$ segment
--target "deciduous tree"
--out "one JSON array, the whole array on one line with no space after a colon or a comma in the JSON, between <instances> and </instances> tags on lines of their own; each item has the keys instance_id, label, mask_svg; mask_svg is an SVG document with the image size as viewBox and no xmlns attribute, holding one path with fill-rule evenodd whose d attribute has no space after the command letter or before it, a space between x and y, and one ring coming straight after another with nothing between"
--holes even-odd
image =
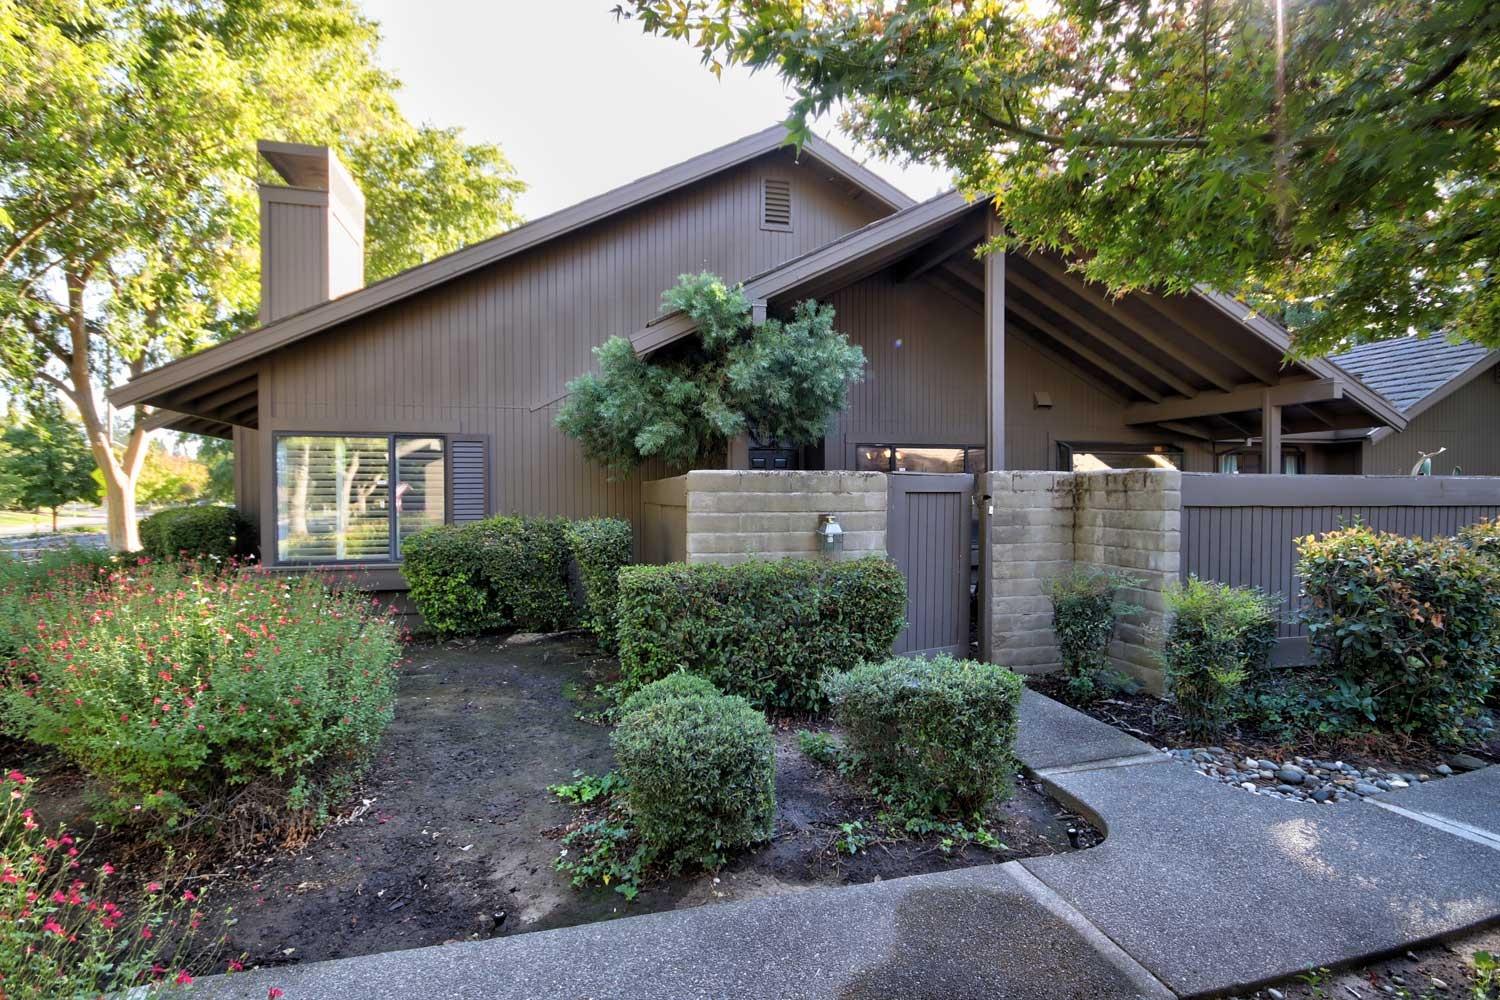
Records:
<instances>
[{"instance_id":1,"label":"deciduous tree","mask_svg":"<svg viewBox=\"0 0 1500 1000\"><path fill-rule=\"evenodd\" d=\"M1289 323L1299 353L1323 353L1343 343L1443 330L1500 346L1495 261L1500 254L1496 184L1500 177L1500 6L1489 0L1142 0L632 0L616 8L652 32L691 42L714 72L731 63L775 70L797 90L789 124L794 138L805 136L809 118L840 107L853 134L885 154L948 165L966 188L997 200L1016 247L1060 250L1078 257L1082 271L1118 292L1151 285L1181 291L1203 284L1244 295Z\"/></svg>"},{"instance_id":2,"label":"deciduous tree","mask_svg":"<svg viewBox=\"0 0 1500 1000\"><path fill-rule=\"evenodd\" d=\"M43 382L77 407L106 489L111 543L117 548L137 548L133 493L145 456L144 413L138 411L123 447L113 448L99 399L105 385L202 345L226 317L252 311L257 288L255 139L264 138L330 143L366 182L372 214L367 232L368 273L372 280L512 224L518 182L497 146L468 144L457 131L412 126L394 104L397 82L375 64L377 29L347 0L0 0L0 375L18 392Z\"/></svg>"},{"instance_id":3,"label":"deciduous tree","mask_svg":"<svg viewBox=\"0 0 1500 1000\"><path fill-rule=\"evenodd\" d=\"M58 509L67 503L98 500L100 484L93 478L94 463L80 427L65 416L58 402L50 397L39 404L25 421L7 428L3 435L6 471L17 485L17 500L24 509L50 510L54 534L58 529Z\"/></svg>"}]
</instances>

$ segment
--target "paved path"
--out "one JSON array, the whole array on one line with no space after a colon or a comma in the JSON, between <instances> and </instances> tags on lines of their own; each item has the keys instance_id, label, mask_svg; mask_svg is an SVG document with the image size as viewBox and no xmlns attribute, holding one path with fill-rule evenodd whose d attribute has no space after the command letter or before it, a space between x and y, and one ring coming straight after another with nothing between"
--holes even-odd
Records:
<instances>
[{"instance_id":1,"label":"paved path","mask_svg":"<svg viewBox=\"0 0 1500 1000\"><path fill-rule=\"evenodd\" d=\"M1253 795L1198 775L1112 728L1028 690L1022 706L1021 760L1059 796L1106 828L1106 842L1089 851L882 882L689 909L505 938L361 957L205 980L199 991L215 998L261 1000L276 986L288 1000L405 997L687 1000L695 998L980 1000L1103 1000L1224 995L1320 966L1346 965L1500 919L1500 767L1430 784L1371 803L1321 806Z\"/></svg>"}]
</instances>

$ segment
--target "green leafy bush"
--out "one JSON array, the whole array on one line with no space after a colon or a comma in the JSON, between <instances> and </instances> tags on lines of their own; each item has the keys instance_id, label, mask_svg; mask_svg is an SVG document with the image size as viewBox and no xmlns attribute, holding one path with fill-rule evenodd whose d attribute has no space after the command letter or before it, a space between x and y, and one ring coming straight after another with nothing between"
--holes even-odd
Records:
<instances>
[{"instance_id":1,"label":"green leafy bush","mask_svg":"<svg viewBox=\"0 0 1500 1000\"><path fill-rule=\"evenodd\" d=\"M759 707L790 712L820 711L827 704L821 681L825 674L845 671L864 661L884 658L904 624L905 580L894 564L877 557L839 562L805 560L755 561L729 566L707 564L625 567L620 574L620 662L627 690L681 670L704 676L725 692L743 695Z\"/></svg>"},{"instance_id":2,"label":"green leafy bush","mask_svg":"<svg viewBox=\"0 0 1500 1000\"><path fill-rule=\"evenodd\" d=\"M633 538L630 524L624 520L612 518L595 518L571 523L567 529L572 556L579 573L586 604L585 623L595 636L601 648L611 651L616 648L619 591L618 582L619 570L631 562L633 551Z\"/></svg>"},{"instance_id":3,"label":"green leafy bush","mask_svg":"<svg viewBox=\"0 0 1500 1000\"><path fill-rule=\"evenodd\" d=\"M180 558L223 563L252 556L255 551L255 526L235 508L221 505L197 505L165 509L141 520L138 530L144 554L153 560L168 561Z\"/></svg>"},{"instance_id":4,"label":"green leafy bush","mask_svg":"<svg viewBox=\"0 0 1500 1000\"><path fill-rule=\"evenodd\" d=\"M572 622L574 610L567 586L567 568L570 555L567 524L563 519L498 516L467 524L438 526L417 532L403 541L403 575L408 582L410 595L428 627L441 636L475 634L496 630L554 631Z\"/></svg>"},{"instance_id":5,"label":"green leafy bush","mask_svg":"<svg viewBox=\"0 0 1500 1000\"><path fill-rule=\"evenodd\" d=\"M910 815L937 816L980 813L994 797L1009 795L1016 766L1014 747L1018 727L1017 716L1023 686L1019 677L1006 668L943 655L932 658L893 658L881 663L866 664L829 678L828 685L836 719L846 734L845 766L866 776L875 789L897 808Z\"/></svg>"},{"instance_id":6,"label":"green leafy bush","mask_svg":"<svg viewBox=\"0 0 1500 1000\"><path fill-rule=\"evenodd\" d=\"M712 683L700 676L679 671L646 685L626 698L620 706L620 715L643 711L660 702L676 698L698 696L716 696L722 694Z\"/></svg>"},{"instance_id":7,"label":"green leafy bush","mask_svg":"<svg viewBox=\"0 0 1500 1000\"><path fill-rule=\"evenodd\" d=\"M1135 608L1121 602L1118 597L1120 590L1138 585L1138 581L1126 575L1075 568L1054 580L1049 587L1053 608L1053 623L1068 689L1075 697L1086 700L1099 694L1100 678L1106 667L1108 646L1120 619L1134 612Z\"/></svg>"},{"instance_id":8,"label":"green leafy bush","mask_svg":"<svg viewBox=\"0 0 1500 1000\"><path fill-rule=\"evenodd\" d=\"M1467 526L1460 530L1457 536L1459 542L1477 554L1492 561L1500 562L1500 518L1492 518Z\"/></svg>"},{"instance_id":9,"label":"green leafy bush","mask_svg":"<svg viewBox=\"0 0 1500 1000\"><path fill-rule=\"evenodd\" d=\"M311 576L283 577L260 571L198 575L173 564L148 564L111 573L102 584L80 575L73 584L35 590L12 606L20 618L7 627L28 640L17 646L18 663L0 693L0 706L15 733L57 751L96 779L105 795L104 821L138 823L165 837L196 831L232 839L306 832L349 787L368 761L392 716L400 642L397 629L365 595L330 590Z\"/></svg>"},{"instance_id":10,"label":"green leafy bush","mask_svg":"<svg viewBox=\"0 0 1500 1000\"><path fill-rule=\"evenodd\" d=\"M1194 737L1210 739L1220 734L1235 712L1236 694L1249 674L1263 670L1276 643L1279 603L1258 589L1225 585L1192 577L1186 583L1169 588L1165 596L1171 619L1162 649L1161 662L1182 715Z\"/></svg>"},{"instance_id":11,"label":"green leafy bush","mask_svg":"<svg viewBox=\"0 0 1500 1000\"><path fill-rule=\"evenodd\" d=\"M720 866L732 851L770 839L775 829L775 767L773 734L763 715L741 697L712 694L681 694L655 699L637 711L626 712L612 736L617 765L626 783L625 798L642 842L644 864L657 864L674 873L686 866L708 868Z\"/></svg>"},{"instance_id":12,"label":"green leafy bush","mask_svg":"<svg viewBox=\"0 0 1500 1000\"><path fill-rule=\"evenodd\" d=\"M1304 597L1302 612L1314 650L1329 670L1369 695L1378 723L1401 732L1420 732L1445 740L1460 740L1465 723L1478 715L1496 679L1500 645L1500 567L1451 539L1427 540L1377 532L1366 526L1355 526L1299 540L1298 570Z\"/></svg>"}]
</instances>

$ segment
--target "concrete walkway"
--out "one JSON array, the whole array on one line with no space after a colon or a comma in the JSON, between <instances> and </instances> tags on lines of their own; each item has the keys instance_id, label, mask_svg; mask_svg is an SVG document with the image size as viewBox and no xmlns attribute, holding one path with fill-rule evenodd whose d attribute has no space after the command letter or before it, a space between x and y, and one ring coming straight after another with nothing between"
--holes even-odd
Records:
<instances>
[{"instance_id":1,"label":"concrete walkway","mask_svg":"<svg viewBox=\"0 0 1500 1000\"><path fill-rule=\"evenodd\" d=\"M1093 850L951 872L669 912L558 930L203 980L198 991L212 997L263 1000L274 986L289 1000L360 997L547 998L751 998L1100 1000L1224 995L1317 967L1346 965L1500 919L1500 767L1383 797L1387 802L1321 806L1252 795L1196 774L1110 727L1028 690L1022 708L1020 758L1057 796L1101 824L1109 836Z\"/></svg>"}]
</instances>

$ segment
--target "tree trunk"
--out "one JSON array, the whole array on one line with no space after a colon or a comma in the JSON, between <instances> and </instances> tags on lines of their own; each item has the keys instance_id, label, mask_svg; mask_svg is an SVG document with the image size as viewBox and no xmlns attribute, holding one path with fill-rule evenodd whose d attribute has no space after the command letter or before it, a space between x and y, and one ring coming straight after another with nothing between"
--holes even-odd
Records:
<instances>
[{"instance_id":1,"label":"tree trunk","mask_svg":"<svg viewBox=\"0 0 1500 1000\"><path fill-rule=\"evenodd\" d=\"M51 507L51 530L54 535L58 533L58 507Z\"/></svg>"},{"instance_id":2,"label":"tree trunk","mask_svg":"<svg viewBox=\"0 0 1500 1000\"><path fill-rule=\"evenodd\" d=\"M136 514L135 485L133 477L127 482L123 482L105 466L100 465L104 475L107 512L107 526L110 549L121 552L137 551L141 548L137 526Z\"/></svg>"}]
</instances>

